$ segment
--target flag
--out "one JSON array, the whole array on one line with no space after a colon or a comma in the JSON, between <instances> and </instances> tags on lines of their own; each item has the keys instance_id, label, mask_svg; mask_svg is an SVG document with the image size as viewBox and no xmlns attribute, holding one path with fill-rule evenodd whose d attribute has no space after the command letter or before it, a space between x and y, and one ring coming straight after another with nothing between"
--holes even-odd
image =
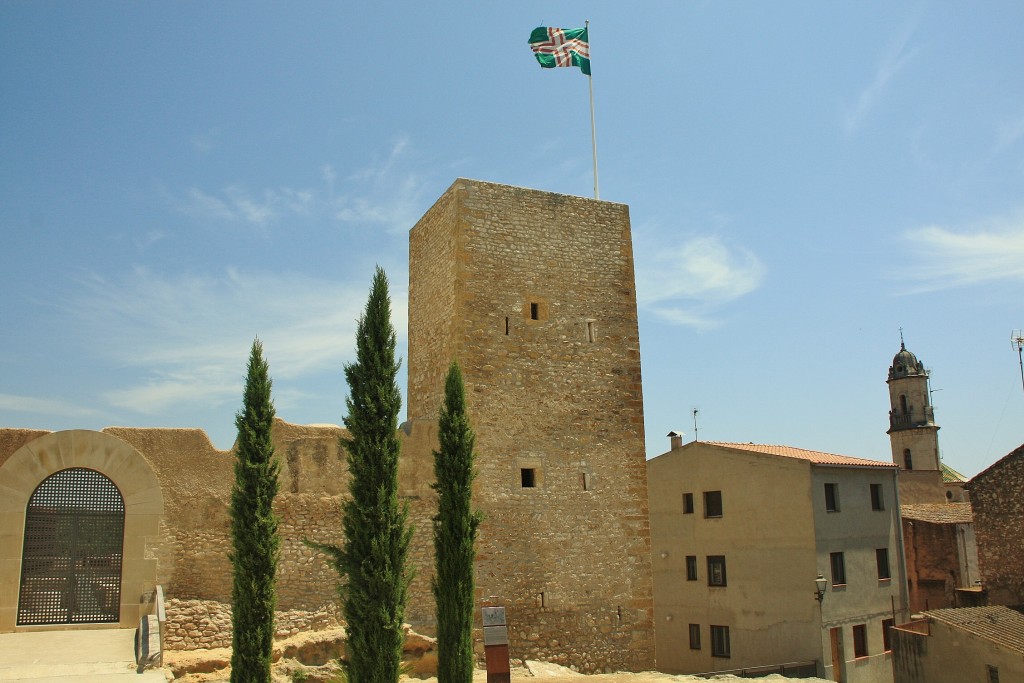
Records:
<instances>
[{"instance_id":1,"label":"flag","mask_svg":"<svg viewBox=\"0 0 1024 683\"><path fill-rule=\"evenodd\" d=\"M588 33L588 28L566 29L547 27L537 27L532 31L529 42L537 60L543 68L566 67L578 66L584 75L591 75L589 52Z\"/></svg>"}]
</instances>

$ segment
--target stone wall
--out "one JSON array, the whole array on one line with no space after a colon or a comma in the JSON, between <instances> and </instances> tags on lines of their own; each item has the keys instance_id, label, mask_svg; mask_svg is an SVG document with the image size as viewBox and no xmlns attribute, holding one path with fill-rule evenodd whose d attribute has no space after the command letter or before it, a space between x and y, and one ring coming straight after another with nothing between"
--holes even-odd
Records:
<instances>
[{"instance_id":1,"label":"stone wall","mask_svg":"<svg viewBox=\"0 0 1024 683\"><path fill-rule=\"evenodd\" d=\"M1021 541L1021 531L1024 527L1024 451L1022 445L981 473L975 476L966 487L969 491L974 515L974 525L979 557L980 572L991 605L1018 605L1024 603L1024 545Z\"/></svg>"},{"instance_id":2,"label":"stone wall","mask_svg":"<svg viewBox=\"0 0 1024 683\"><path fill-rule=\"evenodd\" d=\"M462 364L478 453L474 500L485 516L480 530L476 580L478 601L507 606L512 658L550 659L586 671L651 669L654 664L653 610L639 346L628 208L624 205L459 179L410 232L409 419L401 428L400 496L408 504L415 531L410 552L414 571L406 618L419 633L434 633L432 518L436 511L432 452L437 447L436 420L444 375L453 356ZM169 600L175 647L208 647L229 641L231 579L229 502L233 476L234 453L216 450L201 430L108 428L103 432L129 443L153 469L167 505L146 550ZM302 539L334 544L341 541L341 506L347 494L348 476L339 426L299 426L276 420L273 437L281 468L276 510L281 519L282 546L278 577L278 609L295 622L320 623L337 599L335 572ZM43 433L0 429L0 448L15 449ZM533 486L524 486L523 469L534 473Z\"/></svg>"},{"instance_id":3,"label":"stone wall","mask_svg":"<svg viewBox=\"0 0 1024 683\"><path fill-rule=\"evenodd\" d=\"M166 604L168 618L164 634L164 647L169 650L188 650L230 647L232 642L231 621L231 604L212 600L195 600L169 599ZM339 626L342 622L339 608L332 603L317 610L298 610L276 611L275 616L275 639L283 639L302 632L323 630Z\"/></svg>"},{"instance_id":4,"label":"stone wall","mask_svg":"<svg viewBox=\"0 0 1024 683\"><path fill-rule=\"evenodd\" d=\"M409 416L414 423L434 420L442 395L444 373L452 356L460 362L466 384L468 407L477 436L478 474L474 490L485 517L480 533L477 585L482 599L493 596L508 609L512 653L531 652L585 670L650 668L654 664L653 612L640 361L629 216L625 205L459 179L424 216L410 233L410 297Z\"/></svg>"}]
</instances>

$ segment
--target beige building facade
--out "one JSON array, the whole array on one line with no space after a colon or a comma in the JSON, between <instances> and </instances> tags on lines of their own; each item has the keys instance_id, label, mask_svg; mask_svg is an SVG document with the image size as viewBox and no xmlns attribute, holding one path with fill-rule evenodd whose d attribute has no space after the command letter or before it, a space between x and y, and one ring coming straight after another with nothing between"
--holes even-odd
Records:
<instances>
[{"instance_id":1,"label":"beige building facade","mask_svg":"<svg viewBox=\"0 0 1024 683\"><path fill-rule=\"evenodd\" d=\"M400 496L408 502L415 532L410 553L416 571L406 617L419 631L433 631L431 518L437 509L432 484L437 418L444 374L453 358L462 365L478 455L474 500L483 513L476 570L478 603L506 606L512 657L549 660L587 672L651 669L654 664L653 606L639 346L629 215L625 205L462 179L456 181L410 231L409 380L408 420L401 428ZM37 491L55 488L77 496L64 471L79 468L123 497L123 573L103 579L105 586L119 581L119 604L109 608L108 624L134 625L157 583L169 597L170 648L215 647L231 642L222 616L231 591L229 502L234 454L216 450L201 430L108 428L100 432L46 432L0 429L0 531L0 630L20 629L18 615L26 549L26 519ZM335 575L302 539L340 543L340 511L349 483L338 426L296 426L277 419L273 438L282 469L276 509L281 516L282 549L278 583L279 632L337 624ZM112 564L116 549L106 546L84 565ZM25 589L45 602L48 588L33 585ZM63 554L59 546L46 550L44 564Z\"/></svg>"},{"instance_id":2,"label":"beige building facade","mask_svg":"<svg viewBox=\"0 0 1024 683\"><path fill-rule=\"evenodd\" d=\"M897 496L897 467L886 463L781 446L692 441L648 461L658 670L677 673L779 669L783 664L806 664L819 676L851 682L892 680L884 626L907 615ZM826 584L819 602L816 580L821 574Z\"/></svg>"}]
</instances>

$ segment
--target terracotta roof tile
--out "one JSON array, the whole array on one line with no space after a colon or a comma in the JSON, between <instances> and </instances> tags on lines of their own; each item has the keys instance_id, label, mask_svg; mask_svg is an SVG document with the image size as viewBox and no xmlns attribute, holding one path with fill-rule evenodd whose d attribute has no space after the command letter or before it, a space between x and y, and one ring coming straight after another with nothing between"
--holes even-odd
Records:
<instances>
[{"instance_id":1,"label":"terracotta roof tile","mask_svg":"<svg viewBox=\"0 0 1024 683\"><path fill-rule=\"evenodd\" d=\"M707 443L718 446L776 456L806 460L813 464L864 467L875 467L894 468L899 467L894 463L853 457L803 449L784 445L770 445L747 443L716 442L712 441Z\"/></svg>"},{"instance_id":2,"label":"terracotta roof tile","mask_svg":"<svg viewBox=\"0 0 1024 683\"><path fill-rule=\"evenodd\" d=\"M1024 654L1024 616L1021 612L1022 607L987 606L981 607L939 609L925 612L927 616L988 640L1019 654Z\"/></svg>"},{"instance_id":3,"label":"terracotta roof tile","mask_svg":"<svg viewBox=\"0 0 1024 683\"><path fill-rule=\"evenodd\" d=\"M971 504L967 502L958 502L956 503L941 503L911 504L901 505L901 514L903 518L908 519L938 524L961 524L973 522L973 514Z\"/></svg>"}]
</instances>

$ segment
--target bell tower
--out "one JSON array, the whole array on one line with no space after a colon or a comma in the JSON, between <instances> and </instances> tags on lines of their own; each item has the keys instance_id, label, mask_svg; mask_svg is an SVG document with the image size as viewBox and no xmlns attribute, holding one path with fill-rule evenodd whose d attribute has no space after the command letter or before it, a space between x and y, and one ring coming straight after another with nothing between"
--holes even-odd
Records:
<instances>
[{"instance_id":1,"label":"bell tower","mask_svg":"<svg viewBox=\"0 0 1024 683\"><path fill-rule=\"evenodd\" d=\"M930 402L929 373L913 353L906 348L901 336L901 349L894 357L888 372L887 382L890 396L889 427L887 433L890 438L893 461L901 468L901 497L904 503L941 501L942 497L941 469L938 446L938 426L935 422L933 407ZM936 487L934 491L922 496L911 493L914 482Z\"/></svg>"}]
</instances>

